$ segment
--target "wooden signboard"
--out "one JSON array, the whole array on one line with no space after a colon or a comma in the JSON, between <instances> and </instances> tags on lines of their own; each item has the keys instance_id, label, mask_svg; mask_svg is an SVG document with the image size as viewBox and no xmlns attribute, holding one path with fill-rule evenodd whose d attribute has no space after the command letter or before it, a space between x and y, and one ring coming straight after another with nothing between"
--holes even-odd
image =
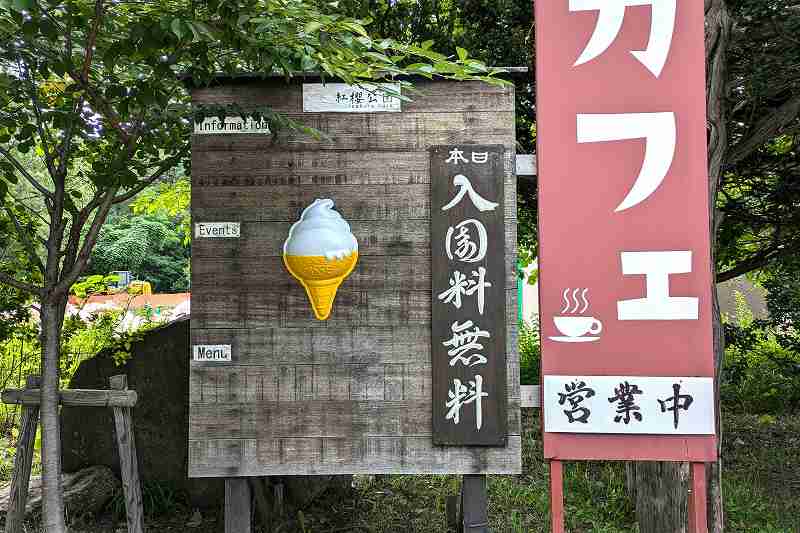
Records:
<instances>
[{"instance_id":1,"label":"wooden signboard","mask_svg":"<svg viewBox=\"0 0 800 533\"><path fill-rule=\"evenodd\" d=\"M505 150L502 145L446 145L433 147L430 152L431 180L432 310L432 370L434 443L445 445L504 445L506 437L506 390L505 334L506 322L504 289L503 164Z\"/></svg>"},{"instance_id":2,"label":"wooden signboard","mask_svg":"<svg viewBox=\"0 0 800 533\"><path fill-rule=\"evenodd\" d=\"M303 112L303 84L276 80L234 80L193 90L194 104L236 103L246 108L266 105L328 135L320 140L283 131L276 134L204 133L192 137L192 215L194 224L239 222L238 236L193 240L191 341L204 355L187 354L190 373L189 475L219 477L361 473L517 473L521 471L520 399L516 328L516 186L514 172L514 89L470 82L421 82L412 102L403 102L401 112ZM502 220L503 239L493 244L501 251L485 263L493 272L491 298L488 292L486 304L507 318L493 317L493 371L506 378L506 390L484 422L496 424L494 446L439 446L434 443L433 413L441 413L443 406L434 406L432 355L433 291L431 248L432 192L431 147L485 145L491 149L495 190L487 192L500 206L494 215ZM319 198L331 198L358 240L359 264L339 288L330 318L319 322L312 313L305 291L286 271L281 258L283 242L304 208Z\"/></svg>"}]
</instances>

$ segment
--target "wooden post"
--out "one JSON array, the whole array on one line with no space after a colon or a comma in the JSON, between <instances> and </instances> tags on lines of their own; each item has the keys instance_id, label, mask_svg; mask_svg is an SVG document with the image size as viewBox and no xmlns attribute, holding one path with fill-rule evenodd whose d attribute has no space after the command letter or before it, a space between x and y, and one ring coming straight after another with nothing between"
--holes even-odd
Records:
<instances>
[{"instance_id":1,"label":"wooden post","mask_svg":"<svg viewBox=\"0 0 800 533\"><path fill-rule=\"evenodd\" d=\"M689 513L689 533L708 533L707 514L707 503L706 480L705 463L699 462L691 462L691 493L689 496L688 509Z\"/></svg>"},{"instance_id":2,"label":"wooden post","mask_svg":"<svg viewBox=\"0 0 800 533\"><path fill-rule=\"evenodd\" d=\"M250 477L249 480L251 491L254 497L256 510L260 517L262 528L265 533L272 533L272 506L270 502L267 498L267 493L265 487L269 486L269 477Z\"/></svg>"},{"instance_id":3,"label":"wooden post","mask_svg":"<svg viewBox=\"0 0 800 533\"><path fill-rule=\"evenodd\" d=\"M446 524L448 530L462 531L459 524L461 521L458 502L460 498L455 495L447 495L445 504Z\"/></svg>"},{"instance_id":4,"label":"wooden post","mask_svg":"<svg viewBox=\"0 0 800 533\"><path fill-rule=\"evenodd\" d=\"M5 533L22 533L25 513L35 440L39 417L39 405L31 406L22 405L20 431L15 456L14 468L12 476L6 520ZM26 389L39 389L41 380L40 376L28 376L26 380Z\"/></svg>"},{"instance_id":5,"label":"wooden post","mask_svg":"<svg viewBox=\"0 0 800 533\"><path fill-rule=\"evenodd\" d=\"M463 475L461 493L462 499L463 533L489 533L488 524L488 499L486 481L486 475L468 475Z\"/></svg>"},{"instance_id":6,"label":"wooden post","mask_svg":"<svg viewBox=\"0 0 800 533\"><path fill-rule=\"evenodd\" d=\"M126 508L127 527L129 533L144 533L143 520L143 507L133 426L131 407L113 407L120 463L121 476ZM128 390L127 375L117 375L110 378L111 389L121 391Z\"/></svg>"},{"instance_id":7,"label":"wooden post","mask_svg":"<svg viewBox=\"0 0 800 533\"><path fill-rule=\"evenodd\" d=\"M251 493L247 478L225 478L225 504L224 515L225 525L224 529L225 533L251 533Z\"/></svg>"},{"instance_id":8,"label":"wooden post","mask_svg":"<svg viewBox=\"0 0 800 533\"><path fill-rule=\"evenodd\" d=\"M559 460L550 460L550 485L551 507L551 517L552 533L564 533L564 515L563 492L563 463Z\"/></svg>"}]
</instances>

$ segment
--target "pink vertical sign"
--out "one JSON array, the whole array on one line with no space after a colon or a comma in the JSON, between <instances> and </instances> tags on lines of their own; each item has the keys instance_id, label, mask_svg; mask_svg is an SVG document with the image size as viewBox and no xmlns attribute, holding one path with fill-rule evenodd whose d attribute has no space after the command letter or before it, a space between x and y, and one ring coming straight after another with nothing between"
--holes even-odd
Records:
<instances>
[{"instance_id":1,"label":"pink vertical sign","mask_svg":"<svg viewBox=\"0 0 800 533\"><path fill-rule=\"evenodd\" d=\"M536 2L540 267L544 454L550 459L620 459L710 461L716 459L714 404L710 256L706 138L703 1L699 0L552 0Z\"/></svg>"}]
</instances>

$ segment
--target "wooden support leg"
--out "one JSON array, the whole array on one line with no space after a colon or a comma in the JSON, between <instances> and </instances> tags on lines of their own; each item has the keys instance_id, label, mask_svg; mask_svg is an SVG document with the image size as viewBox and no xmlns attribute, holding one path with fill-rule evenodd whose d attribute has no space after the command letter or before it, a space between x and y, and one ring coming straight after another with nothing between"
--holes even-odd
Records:
<instances>
[{"instance_id":1,"label":"wooden support leg","mask_svg":"<svg viewBox=\"0 0 800 533\"><path fill-rule=\"evenodd\" d=\"M707 516L707 497L706 480L705 463L699 462L693 462L691 465L691 492L689 496L688 508L689 514L689 533L708 533Z\"/></svg>"},{"instance_id":2,"label":"wooden support leg","mask_svg":"<svg viewBox=\"0 0 800 533\"><path fill-rule=\"evenodd\" d=\"M269 485L269 477L250 477L249 480L251 491L254 497L256 509L260 518L262 527L265 533L272 533L272 507L271 503L268 499L266 489Z\"/></svg>"},{"instance_id":3,"label":"wooden support leg","mask_svg":"<svg viewBox=\"0 0 800 533\"><path fill-rule=\"evenodd\" d=\"M460 518L458 504L459 497L455 495L450 495L446 497L445 507L446 519L446 524L448 531L460 531L461 529L459 525Z\"/></svg>"},{"instance_id":4,"label":"wooden support leg","mask_svg":"<svg viewBox=\"0 0 800 533\"><path fill-rule=\"evenodd\" d=\"M143 506L133 426L131 407L113 407L116 433L118 444L122 485L125 499L128 533L144 533L143 518ZM110 385L112 390L128 390L127 375L118 375L110 377Z\"/></svg>"},{"instance_id":5,"label":"wooden support leg","mask_svg":"<svg viewBox=\"0 0 800 533\"><path fill-rule=\"evenodd\" d=\"M21 415L20 431L15 455L14 468L12 476L5 530L6 533L22 533L25 514L35 441L39 417L39 406L22 406ZM26 382L26 389L39 389L41 380L39 376L28 376Z\"/></svg>"},{"instance_id":6,"label":"wooden support leg","mask_svg":"<svg viewBox=\"0 0 800 533\"><path fill-rule=\"evenodd\" d=\"M486 475L464 475L462 482L462 497L463 533L489 533L488 524L488 499L486 481Z\"/></svg>"},{"instance_id":7,"label":"wooden support leg","mask_svg":"<svg viewBox=\"0 0 800 533\"><path fill-rule=\"evenodd\" d=\"M225 478L225 510L224 508L225 533L251 533L252 529L251 522L251 496L250 487L246 478Z\"/></svg>"},{"instance_id":8,"label":"wooden support leg","mask_svg":"<svg viewBox=\"0 0 800 533\"><path fill-rule=\"evenodd\" d=\"M563 491L563 463L558 460L550 460L550 479L551 515L552 533L564 533L564 514Z\"/></svg>"}]
</instances>

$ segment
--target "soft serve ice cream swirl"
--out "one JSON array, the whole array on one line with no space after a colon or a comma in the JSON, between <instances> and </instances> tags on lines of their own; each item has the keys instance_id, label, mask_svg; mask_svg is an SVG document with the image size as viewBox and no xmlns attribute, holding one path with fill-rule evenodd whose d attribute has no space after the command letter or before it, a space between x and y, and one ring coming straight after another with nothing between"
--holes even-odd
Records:
<instances>
[{"instance_id":1,"label":"soft serve ice cream swirl","mask_svg":"<svg viewBox=\"0 0 800 533\"><path fill-rule=\"evenodd\" d=\"M291 274L298 279L305 289L310 300L316 317L321 320L327 319L330 314L337 289L354 268L358 257L358 244L355 236L351 233L349 224L333 208L334 202L329 199L317 199L304 210L299 221L293 224L283 248L284 263Z\"/></svg>"},{"instance_id":2,"label":"soft serve ice cream swirl","mask_svg":"<svg viewBox=\"0 0 800 533\"><path fill-rule=\"evenodd\" d=\"M356 239L350 231L350 226L337 211L333 210L334 202L330 199L317 199L303 211L300 220L291 227L288 238L284 244L284 254L298 256L324 256L330 260L343 258L358 250L358 244Z\"/></svg>"}]
</instances>

